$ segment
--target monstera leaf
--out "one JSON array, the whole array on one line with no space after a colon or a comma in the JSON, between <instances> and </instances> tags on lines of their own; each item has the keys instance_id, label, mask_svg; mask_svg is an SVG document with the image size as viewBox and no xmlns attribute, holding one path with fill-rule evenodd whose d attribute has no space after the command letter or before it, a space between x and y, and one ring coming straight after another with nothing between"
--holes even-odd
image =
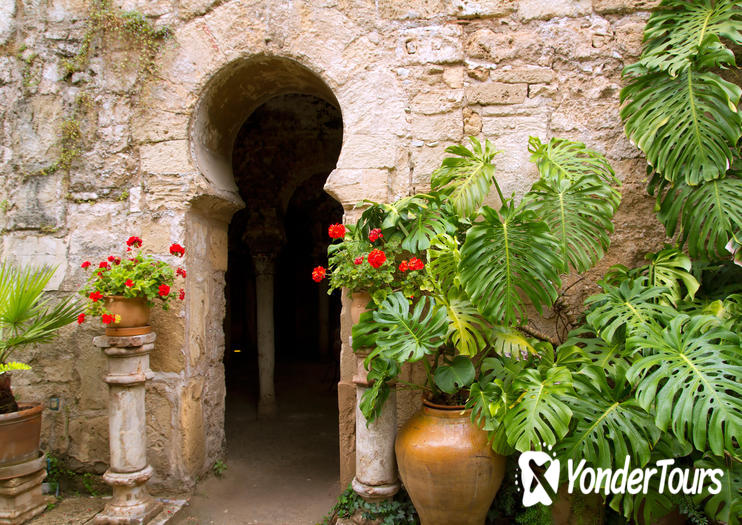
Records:
<instances>
[{"instance_id":1,"label":"monstera leaf","mask_svg":"<svg viewBox=\"0 0 742 525\"><path fill-rule=\"evenodd\" d=\"M535 211L538 216L547 223L552 233L558 240L563 271L567 271L570 264L577 272L584 272L593 266L602 258L610 243L609 233L613 232L612 218L620 201L620 194L613 188L595 175L586 175L577 177L543 178L534 184L523 200L527 207Z\"/></svg>"},{"instance_id":2,"label":"monstera leaf","mask_svg":"<svg viewBox=\"0 0 742 525\"><path fill-rule=\"evenodd\" d=\"M492 347L497 354L517 358L529 354L538 354L534 345L535 340L527 337L517 329L512 327L499 325L495 325L491 327L491 334L490 338Z\"/></svg>"},{"instance_id":3,"label":"monstera leaf","mask_svg":"<svg viewBox=\"0 0 742 525\"><path fill-rule=\"evenodd\" d=\"M497 324L513 325L525 318L525 304L520 294L528 298L540 313L544 306L550 306L556 298L560 284L559 271L561 264L559 257L559 246L556 240L549 232L546 224L536 218L532 211L517 208L508 200L499 212L484 206L482 213L483 220L474 224L468 232L461 251L460 278L470 299L490 322Z\"/></svg>"},{"instance_id":4,"label":"monstera leaf","mask_svg":"<svg viewBox=\"0 0 742 525\"><path fill-rule=\"evenodd\" d=\"M559 351L572 347L580 348L589 362L601 369L611 378L624 377L628 368L632 365L628 354L623 343L610 343L597 336L590 327L584 326L570 332L566 341L559 347Z\"/></svg>"},{"instance_id":5,"label":"monstera leaf","mask_svg":"<svg viewBox=\"0 0 742 525\"><path fill-rule=\"evenodd\" d=\"M721 54L719 63L734 64L734 54L720 42L719 37L724 37L736 43L740 43L742 39L739 29L742 22L742 14L739 0L698 0L694 1L682 0L665 0L659 9L653 13L645 27L644 36L645 45L640 60L641 64L650 69L659 69L674 75L689 67L699 53L711 51Z\"/></svg>"},{"instance_id":6,"label":"monstera leaf","mask_svg":"<svg viewBox=\"0 0 742 525\"><path fill-rule=\"evenodd\" d=\"M638 74L621 92L621 102L629 102L620 110L621 117L624 121L626 134L645 154L649 163L669 181L695 185L722 177L732 163L733 151L742 133L742 119L736 109L742 89L711 72L700 72L689 69L681 71L674 77L664 72L649 72L638 66L629 70L629 74Z\"/></svg>"},{"instance_id":7,"label":"monstera leaf","mask_svg":"<svg viewBox=\"0 0 742 525\"><path fill-rule=\"evenodd\" d=\"M702 492L694 497L696 504L702 505L707 515L716 521L733 525L740 525L742 521L742 462L731 459L723 459L707 453L703 458L695 462L695 468L712 469L721 469L723 474L721 491L716 495L709 493L709 483L706 483Z\"/></svg>"},{"instance_id":8,"label":"monstera leaf","mask_svg":"<svg viewBox=\"0 0 742 525\"><path fill-rule=\"evenodd\" d=\"M388 381L397 377L400 371L399 364L392 360L376 357L370 363L369 370L367 376L368 381L373 385L363 393L359 407L368 424L378 417L385 402L391 391Z\"/></svg>"},{"instance_id":9,"label":"monstera leaf","mask_svg":"<svg viewBox=\"0 0 742 525\"><path fill-rule=\"evenodd\" d=\"M426 272L434 282L438 292L441 294L448 293L448 291L461 288L458 273L458 268L461 258L458 242L451 235L441 234L432 239L427 252L427 259Z\"/></svg>"},{"instance_id":10,"label":"monstera leaf","mask_svg":"<svg viewBox=\"0 0 742 525\"><path fill-rule=\"evenodd\" d=\"M556 446L557 456L564 461L572 459L576 465L584 458L591 467L609 469L623 467L626 455L631 458L631 466L642 467L649 462L652 449L660 436L660 431L655 425L653 419L630 395L630 389L623 378L619 378L613 386L609 385L605 371L597 366L589 365L573 375L574 392L567 395L565 399L572 410L576 424L573 431Z\"/></svg>"},{"instance_id":11,"label":"monstera leaf","mask_svg":"<svg viewBox=\"0 0 742 525\"><path fill-rule=\"evenodd\" d=\"M538 137L529 137L529 150L531 154L530 161L536 163L542 180L555 181L564 179L573 180L594 177L609 185L619 183L611 166L601 154L588 148L582 143L570 141L565 139L553 138L546 144L542 143Z\"/></svg>"},{"instance_id":12,"label":"monstera leaf","mask_svg":"<svg viewBox=\"0 0 742 525\"><path fill-rule=\"evenodd\" d=\"M666 228L668 236L673 236L679 226L682 233L681 241L688 244L688 250L691 257L723 260L731 258L726 246L733 237L742 238L742 179L732 175L704 183L698 186L689 186L681 181L673 186L663 185L667 191L658 193L659 217Z\"/></svg>"},{"instance_id":13,"label":"monstera leaf","mask_svg":"<svg viewBox=\"0 0 742 525\"><path fill-rule=\"evenodd\" d=\"M668 300L673 306L677 306L680 301L686 298L692 300L701 285L690 272L692 264L690 258L676 248L665 248L657 253L646 255L650 262L647 268L648 285L662 287L668 289L667 296Z\"/></svg>"},{"instance_id":14,"label":"monstera leaf","mask_svg":"<svg viewBox=\"0 0 742 525\"><path fill-rule=\"evenodd\" d=\"M417 253L428 249L431 244L431 239L439 235L453 230L453 225L449 222L446 212L436 199L432 199L428 202L418 199L413 201L406 207L400 211L400 220L397 225L404 235L401 244L402 248L412 253Z\"/></svg>"},{"instance_id":15,"label":"monstera leaf","mask_svg":"<svg viewBox=\"0 0 742 525\"><path fill-rule=\"evenodd\" d=\"M438 306L427 296L422 297L412 306L401 291L389 295L370 316L361 316L356 333L363 333L365 337L373 337L376 347L369 357L369 361L378 356L401 363L408 361L418 361L426 355L434 352L442 343L447 332L447 324L446 309Z\"/></svg>"},{"instance_id":16,"label":"monstera leaf","mask_svg":"<svg viewBox=\"0 0 742 525\"><path fill-rule=\"evenodd\" d=\"M513 381L511 398L516 399L506 412L504 423L508 444L520 452L531 450L541 450L544 445L553 445L568 433L572 412L562 399L564 395L572 391L572 376L566 367L540 367L523 369Z\"/></svg>"},{"instance_id":17,"label":"monstera leaf","mask_svg":"<svg viewBox=\"0 0 742 525\"><path fill-rule=\"evenodd\" d=\"M497 153L490 141L486 140L484 146L474 137L470 137L471 150L462 145L455 145L447 148L446 152L457 156L444 159L441 166L432 174L431 181L432 189L446 195L461 217L467 217L473 215L481 206L495 180L495 167L492 161Z\"/></svg>"},{"instance_id":18,"label":"monstera leaf","mask_svg":"<svg viewBox=\"0 0 742 525\"><path fill-rule=\"evenodd\" d=\"M492 382L476 382L471 385L469 397L465 407L472 410L471 415L472 422L488 432L491 446L496 453L506 456L512 454L515 450L508 444L503 419L504 412L509 403L501 382L490 381Z\"/></svg>"},{"instance_id":19,"label":"monstera leaf","mask_svg":"<svg viewBox=\"0 0 742 525\"><path fill-rule=\"evenodd\" d=\"M454 357L450 363L439 365L436 369L434 375L434 381L436 386L442 391L449 394L455 394L459 389L467 387L474 381L476 372L471 358L460 355Z\"/></svg>"},{"instance_id":20,"label":"monstera leaf","mask_svg":"<svg viewBox=\"0 0 742 525\"><path fill-rule=\"evenodd\" d=\"M586 317L589 325L596 334L609 343L621 344L626 333L638 328L643 328L654 323L667 321L676 313L674 309L656 303L666 292L665 288L647 286L644 278L622 282L617 287L604 283L602 293L591 296L585 302L590 308Z\"/></svg>"},{"instance_id":21,"label":"monstera leaf","mask_svg":"<svg viewBox=\"0 0 742 525\"><path fill-rule=\"evenodd\" d=\"M714 327L719 321L714 317L678 315L664 330L652 329L629 338L629 345L643 349L645 355L636 361L627 373L627 378L636 388L635 396L639 404L648 411L654 405L655 423L663 431L669 429L680 441L689 441L699 450L710 450L718 456L726 452L739 455L739 445L742 441L742 383L738 382L742 374L742 351L738 334Z\"/></svg>"},{"instance_id":22,"label":"monstera leaf","mask_svg":"<svg viewBox=\"0 0 742 525\"><path fill-rule=\"evenodd\" d=\"M446 308L448 319L448 336L452 344L458 353L467 356L474 356L488 344L487 338L488 324L464 293L453 289L447 296L441 296L440 300Z\"/></svg>"}]
</instances>

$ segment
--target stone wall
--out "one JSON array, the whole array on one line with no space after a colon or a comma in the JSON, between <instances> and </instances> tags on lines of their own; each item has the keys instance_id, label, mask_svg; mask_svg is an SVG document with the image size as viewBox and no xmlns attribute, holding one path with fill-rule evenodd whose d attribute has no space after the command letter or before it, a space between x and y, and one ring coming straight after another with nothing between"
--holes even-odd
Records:
<instances>
[{"instance_id":1,"label":"stone wall","mask_svg":"<svg viewBox=\"0 0 742 525\"><path fill-rule=\"evenodd\" d=\"M231 143L248 113L271 96L287 92L309 93L339 105L343 119L343 149L325 188L353 215L352 205L363 198L386 201L426 188L429 173L440 163L445 147L472 135L492 140L503 152L496 161L504 192L522 194L537 174L528 160L527 136L579 139L607 156L624 184L624 200L617 217L613 244L600 268L617 263L634 264L665 239L643 187L645 161L623 135L618 113L621 69L639 55L642 28L656 0L310 0L303 1L115 0L113 4L145 13L157 26L170 25L174 36L157 59L159 73L143 83L137 73L137 53L125 40L108 38L98 42L87 69L63 80L62 60L76 54L84 34L87 6L83 0L0 0L0 219L3 257L59 265L51 290L56 294L71 293L85 281L80 261L107 255L129 235L141 235L150 250L163 252L172 241L186 244L187 298L183 308L154 316L158 339L151 363L155 376L148 390L148 436L159 489L187 489L222 453L224 404L222 317L227 225L233 212L243 205L231 178ZM91 342L99 327L66 328L57 343L27 351L34 371L16 375L17 392L27 399L61 398L61 409L44 413L44 444L83 467L102 470L107 462L106 389L101 377L104 360ZM342 482L352 477L353 416L352 355L348 346L349 323L344 321L340 394ZM90 99L77 114L84 150L70 168L48 175L32 175L60 157L60 129L83 91ZM570 289L559 308L561 315L573 316L601 269ZM408 417L415 403L415 394L399 395L401 419ZM536 324L545 331L553 331L557 314L550 314Z\"/></svg>"}]
</instances>

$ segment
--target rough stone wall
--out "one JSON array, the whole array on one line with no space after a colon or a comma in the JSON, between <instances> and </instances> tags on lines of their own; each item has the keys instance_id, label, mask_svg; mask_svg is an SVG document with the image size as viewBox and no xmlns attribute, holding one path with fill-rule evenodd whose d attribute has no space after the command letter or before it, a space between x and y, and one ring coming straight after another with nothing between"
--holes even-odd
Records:
<instances>
[{"instance_id":1,"label":"rough stone wall","mask_svg":"<svg viewBox=\"0 0 742 525\"><path fill-rule=\"evenodd\" d=\"M606 154L624 183L624 200L617 217L613 244L600 268L619 262L630 265L663 241L663 232L652 216L652 203L643 190L644 164L637 150L624 138L618 115L621 68L639 55L642 27L657 0L319 0L305 1L115 0L113 4L145 13L157 25L170 25L175 36L158 58L159 73L142 85L136 75L136 58L127 43L111 38L99 44L87 69L63 81L60 61L77 53L85 30L86 4L83 0L0 0L0 199L3 257L60 265L51 289L58 294L74 292L85 280L80 261L109 254L130 234L141 235L151 250L163 252L170 242L184 241L189 278L184 308L154 317L158 340L152 358L153 380L148 390L148 433L158 488L187 489L221 454L223 442L224 383L222 367L223 274L226 267L226 224L242 203L227 170L232 139L251 109L281 89L335 98L343 117L343 149L325 188L354 216L352 205L364 198L385 201L425 189L429 172L439 164L446 146L471 135L489 138L502 151L496 162L505 193L522 193L535 177L535 167L528 163L527 136L575 138ZM61 410L44 414L44 444L85 467L103 469L107 460L106 389L100 378L104 361L90 341L99 327L66 328L59 341L17 356L30 359L35 370L15 376L18 394L29 399L61 398ZM43 176L26 176L59 158L60 128L83 90L91 99L78 116L84 149L69 171ZM352 476L353 411L353 356L346 342L343 348L340 392L342 483ZM599 271L595 271L565 295L566 312L575 312ZM399 395L401 420L410 415L416 394ZM239 71L254 56L263 60L248 74ZM302 68L281 67L272 57L286 57ZM542 329L552 330L554 315L539 322ZM342 336L347 343L350 327L344 319Z\"/></svg>"}]
</instances>

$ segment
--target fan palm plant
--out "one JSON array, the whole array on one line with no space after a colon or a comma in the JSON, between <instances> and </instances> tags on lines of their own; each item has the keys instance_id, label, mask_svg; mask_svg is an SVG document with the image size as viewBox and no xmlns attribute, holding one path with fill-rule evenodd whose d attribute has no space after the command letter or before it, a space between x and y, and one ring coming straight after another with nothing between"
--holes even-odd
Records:
<instances>
[{"instance_id":1,"label":"fan palm plant","mask_svg":"<svg viewBox=\"0 0 742 525\"><path fill-rule=\"evenodd\" d=\"M16 351L27 345L47 343L53 339L60 328L75 321L84 309L77 301L70 297L53 304L50 298L44 296L44 290L55 272L55 268L48 266L23 268L3 261L0 265L0 414L18 410L10 385L10 372L14 370L23 370L31 368L26 364L11 360Z\"/></svg>"}]
</instances>

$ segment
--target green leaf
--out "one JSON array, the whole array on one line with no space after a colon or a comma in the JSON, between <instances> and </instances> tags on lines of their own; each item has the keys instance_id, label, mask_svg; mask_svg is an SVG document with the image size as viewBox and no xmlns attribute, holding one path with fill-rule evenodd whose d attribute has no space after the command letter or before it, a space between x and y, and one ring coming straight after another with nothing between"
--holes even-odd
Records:
<instances>
[{"instance_id":1,"label":"green leaf","mask_svg":"<svg viewBox=\"0 0 742 525\"><path fill-rule=\"evenodd\" d=\"M468 232L461 253L460 278L471 300L488 320L495 324L513 325L525 319L525 306L521 292L541 314L544 306L550 306L556 298L561 283L558 272L561 267L559 256L559 245L549 232L546 224L536 218L532 211L517 209L511 202L504 204L499 213L485 205L482 211L483 221L474 224Z\"/></svg>"},{"instance_id":2,"label":"green leaf","mask_svg":"<svg viewBox=\"0 0 742 525\"><path fill-rule=\"evenodd\" d=\"M675 78L664 72L650 72L639 70L639 74L621 91L621 103L629 101L621 110L620 115L624 121L626 134L645 154L649 163L669 181L686 183L692 185L722 177L733 161L734 149L742 134L742 119L736 109L742 89L713 73L683 70Z\"/></svg>"},{"instance_id":3,"label":"green leaf","mask_svg":"<svg viewBox=\"0 0 742 525\"><path fill-rule=\"evenodd\" d=\"M427 263L425 267L427 274L434 282L439 294L444 296L449 290L456 289L461 289L458 272L458 268L461 258L458 243L455 238L447 234L441 234L432 239L427 252Z\"/></svg>"},{"instance_id":4,"label":"green leaf","mask_svg":"<svg viewBox=\"0 0 742 525\"><path fill-rule=\"evenodd\" d=\"M450 365L441 365L436 368L434 375L435 384L444 392L453 395L459 390L468 386L475 380L475 369L470 357L460 355L453 358Z\"/></svg>"},{"instance_id":5,"label":"green leaf","mask_svg":"<svg viewBox=\"0 0 742 525\"><path fill-rule=\"evenodd\" d=\"M0 363L0 374L12 371L29 370L31 369L31 366L18 362L13 361L6 363Z\"/></svg>"},{"instance_id":6,"label":"green leaf","mask_svg":"<svg viewBox=\"0 0 742 525\"><path fill-rule=\"evenodd\" d=\"M594 175L585 175L574 178L549 179L543 178L535 183L524 198L525 205L546 222L551 232L558 239L563 271L567 271L570 265L578 272L584 272L596 264L603 256L610 244L609 234L613 232L613 225L611 221L620 201L620 194L605 182Z\"/></svg>"},{"instance_id":7,"label":"green leaf","mask_svg":"<svg viewBox=\"0 0 742 525\"><path fill-rule=\"evenodd\" d=\"M363 348L370 348L375 346L376 336L377 334L375 325L373 323L373 311L368 310L363 312L362 312L359 318L359 323L352 326L352 345L354 352Z\"/></svg>"},{"instance_id":8,"label":"green leaf","mask_svg":"<svg viewBox=\"0 0 742 525\"><path fill-rule=\"evenodd\" d=\"M447 297L440 296L439 301L445 306L448 318L448 332L447 336L458 353L467 356L475 356L487 346L487 339L488 324L482 317L478 311L465 294L454 289Z\"/></svg>"},{"instance_id":9,"label":"green leaf","mask_svg":"<svg viewBox=\"0 0 742 525\"><path fill-rule=\"evenodd\" d=\"M676 307L682 299L688 298L692 300L701 285L690 272L692 266L690 258L676 248L666 248L654 254L648 254L647 258L651 261L647 268L649 285L657 287L665 287L668 291L667 296L671 304Z\"/></svg>"},{"instance_id":10,"label":"green leaf","mask_svg":"<svg viewBox=\"0 0 742 525\"><path fill-rule=\"evenodd\" d=\"M687 243L690 257L723 260L731 258L725 246L733 239L740 240L742 232L742 192L742 179L731 175L695 186L679 182L673 186L662 185L666 190L663 195L662 190L658 193L659 219L665 225L668 236L674 236L679 226L682 233L681 240L683 244Z\"/></svg>"},{"instance_id":11,"label":"green leaf","mask_svg":"<svg viewBox=\"0 0 742 525\"><path fill-rule=\"evenodd\" d=\"M572 390L572 378L570 373L565 367L542 368L525 368L514 380L512 386L514 392L512 397L517 396L516 400L507 411L504 421L508 444L520 452L531 450L541 450L544 445L554 445L568 433L572 412L562 400L562 396Z\"/></svg>"},{"instance_id":12,"label":"green leaf","mask_svg":"<svg viewBox=\"0 0 742 525\"><path fill-rule=\"evenodd\" d=\"M720 36L739 44L742 40L739 30L742 19L739 1L721 0L714 1L708 0L665 0L658 10L654 12L645 26L644 35L645 46L640 59L641 64L650 69L660 69L674 75L690 67L698 54L711 51L722 53L719 63L734 64L734 54L719 41Z\"/></svg>"},{"instance_id":13,"label":"green leaf","mask_svg":"<svg viewBox=\"0 0 742 525\"><path fill-rule=\"evenodd\" d=\"M444 159L441 166L431 176L431 186L433 191L438 191L447 196L461 217L467 217L473 215L481 206L495 180L495 167L492 161L497 153L490 141L486 140L484 146L474 137L470 137L471 150L462 145L451 146L446 149L446 153L452 153L458 157L448 157Z\"/></svg>"},{"instance_id":14,"label":"green leaf","mask_svg":"<svg viewBox=\"0 0 742 525\"><path fill-rule=\"evenodd\" d=\"M586 326L582 326L570 332L567 339L557 350L562 351L571 347L577 347L581 350L589 362L603 370L608 376L613 378L624 377L626 372L630 366L631 362L628 357L630 353L626 351L625 346L620 343L610 343L599 337L595 334L593 330Z\"/></svg>"},{"instance_id":15,"label":"green leaf","mask_svg":"<svg viewBox=\"0 0 742 525\"><path fill-rule=\"evenodd\" d=\"M534 346L535 339L529 338L515 328L501 325L495 325L491 327L491 343L493 348L497 354L515 358L519 358L528 354L536 354L537 352Z\"/></svg>"},{"instance_id":16,"label":"green leaf","mask_svg":"<svg viewBox=\"0 0 742 525\"><path fill-rule=\"evenodd\" d=\"M742 384L739 380L742 375L742 352L738 335L714 326L719 321L712 317L679 315L662 331L655 329L628 338L631 345L644 350L645 355L634 363L627 373L627 378L636 388L635 398L645 410L655 405L655 424L664 431L669 428L679 440L691 442L698 450L710 450L717 455L727 453L739 455L739 444L742 440Z\"/></svg>"},{"instance_id":17,"label":"green leaf","mask_svg":"<svg viewBox=\"0 0 742 525\"><path fill-rule=\"evenodd\" d=\"M626 456L630 456L632 465L636 467L643 467L649 462L652 449L660 436L660 431L654 424L653 417L640 407L633 398L627 395L625 381L621 380L614 386L609 385L605 371L594 365L586 366L580 373L573 374L574 392L567 395L564 399L572 409L576 425L573 431L557 445L557 457L564 461L572 458L576 464L584 458L591 467L609 469L623 467Z\"/></svg>"},{"instance_id":18,"label":"green leaf","mask_svg":"<svg viewBox=\"0 0 742 525\"><path fill-rule=\"evenodd\" d=\"M371 359L367 378L372 384L370 388L366 389L361 398L359 407L368 424L378 417L391 391L388 381L392 380L398 376L400 372L400 367L395 361L378 357Z\"/></svg>"},{"instance_id":19,"label":"green leaf","mask_svg":"<svg viewBox=\"0 0 742 525\"><path fill-rule=\"evenodd\" d=\"M597 152L588 148L582 143L559 138L553 138L546 144L542 143L539 138L531 136L529 140L529 145L528 149L531 154L530 161L536 163L541 178L547 181L555 182L561 180L575 180L594 177L608 185L620 183L616 177L614 171L604 156Z\"/></svg>"},{"instance_id":20,"label":"green leaf","mask_svg":"<svg viewBox=\"0 0 742 525\"><path fill-rule=\"evenodd\" d=\"M702 492L694 497L696 504L703 506L704 510L709 517L718 522L728 523L730 525L739 525L742 521L742 462L730 459L725 460L707 453L704 457L695 462L695 468L712 469L719 469L723 471L722 487L718 494L711 494L708 489L713 485L707 481Z\"/></svg>"},{"instance_id":21,"label":"green leaf","mask_svg":"<svg viewBox=\"0 0 742 525\"><path fill-rule=\"evenodd\" d=\"M491 446L496 453L507 456L513 453L514 449L508 444L502 416L508 404L506 395L498 382L475 382L470 389L470 395L465 408L472 410L471 415L472 422L488 432Z\"/></svg>"}]
</instances>

